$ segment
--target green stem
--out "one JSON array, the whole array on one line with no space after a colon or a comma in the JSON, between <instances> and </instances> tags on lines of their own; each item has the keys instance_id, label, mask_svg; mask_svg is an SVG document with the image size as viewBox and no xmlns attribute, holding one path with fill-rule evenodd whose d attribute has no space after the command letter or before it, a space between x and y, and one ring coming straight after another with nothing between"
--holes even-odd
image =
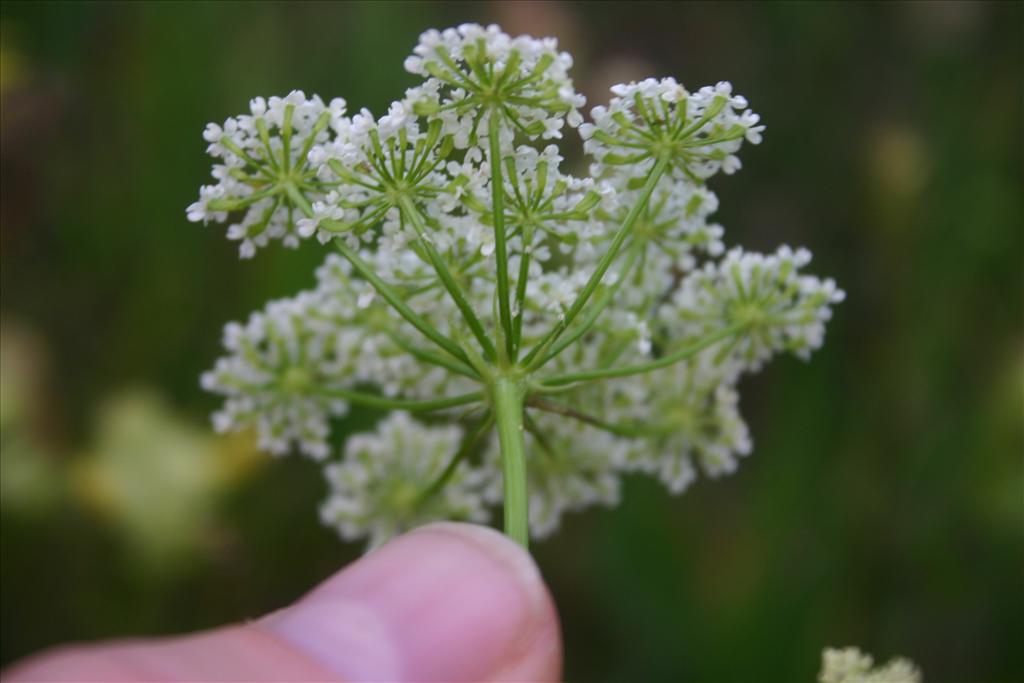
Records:
<instances>
[{"instance_id":1,"label":"green stem","mask_svg":"<svg viewBox=\"0 0 1024 683\"><path fill-rule=\"evenodd\" d=\"M235 211L249 206L259 200L274 195L278 193L278 188L274 186L240 198L215 199L211 200L207 204L208 208L215 211Z\"/></svg>"},{"instance_id":2,"label":"green stem","mask_svg":"<svg viewBox=\"0 0 1024 683\"><path fill-rule=\"evenodd\" d=\"M616 435L626 437L639 437L660 435L677 428L673 427L669 428L648 424L621 424L611 423L566 406L535 397L528 404L545 411L569 417Z\"/></svg>"},{"instance_id":3,"label":"green stem","mask_svg":"<svg viewBox=\"0 0 1024 683\"><path fill-rule=\"evenodd\" d=\"M669 366L686 359L690 358L710 346L737 333L742 326L732 326L709 335L698 342L655 360L628 366L605 368L579 372L548 378L541 382L542 386L549 387L555 387L580 382L626 376L644 373Z\"/></svg>"},{"instance_id":4,"label":"green stem","mask_svg":"<svg viewBox=\"0 0 1024 683\"><path fill-rule=\"evenodd\" d=\"M409 307L401 296L382 280L370 266L341 238L335 238L334 243L339 252L349 260L362 277L366 279L398 313L426 337L459 360L467 364L471 365L463 349L453 341L439 332L428 322Z\"/></svg>"},{"instance_id":5,"label":"green stem","mask_svg":"<svg viewBox=\"0 0 1024 683\"><path fill-rule=\"evenodd\" d=\"M482 392L473 392L456 396L434 399L410 399L390 398L371 393L345 389L324 389L317 392L319 395L339 398L370 407L387 410L428 411L445 409L469 404L481 401L483 397Z\"/></svg>"},{"instance_id":6,"label":"green stem","mask_svg":"<svg viewBox=\"0 0 1024 683\"><path fill-rule=\"evenodd\" d=\"M449 357L434 353L425 349L420 349L395 333L388 331L384 331L395 344L411 355L422 361L441 367L474 380L481 380L480 375L470 366L454 360Z\"/></svg>"},{"instance_id":7,"label":"green stem","mask_svg":"<svg viewBox=\"0 0 1024 683\"><path fill-rule=\"evenodd\" d=\"M525 312L527 281L532 252L533 230L529 225L523 228L523 249L520 262L515 298L517 310L513 320L513 340L512 344L513 354L512 358L514 361L520 350L522 331L522 325Z\"/></svg>"},{"instance_id":8,"label":"green stem","mask_svg":"<svg viewBox=\"0 0 1024 683\"><path fill-rule=\"evenodd\" d=\"M468 300L465 293L453 276L441 256L431 242L426 230L424 218L418 209L408 197L403 197L399 200L402 212L412 225L418 236L428 259L472 332L479 342L486 356L493 359L495 355L495 347L485 332L482 324Z\"/></svg>"},{"instance_id":9,"label":"green stem","mask_svg":"<svg viewBox=\"0 0 1024 683\"><path fill-rule=\"evenodd\" d=\"M320 116L312 129L308 135L297 158L299 167L305 167L308 162L308 155L311 150L313 145L317 140L317 136L326 128L330 121L331 114L325 110Z\"/></svg>"},{"instance_id":10,"label":"green stem","mask_svg":"<svg viewBox=\"0 0 1024 683\"><path fill-rule=\"evenodd\" d=\"M528 548L528 507L523 416L524 391L520 381L500 374L492 385L493 395L493 404L500 446L503 471L505 534L524 547Z\"/></svg>"},{"instance_id":11,"label":"green stem","mask_svg":"<svg viewBox=\"0 0 1024 683\"><path fill-rule=\"evenodd\" d=\"M292 120L294 113L295 106L289 103L285 108L281 130L281 136L283 145L282 154L282 168L286 174L290 169L290 163L292 127Z\"/></svg>"},{"instance_id":12,"label":"green stem","mask_svg":"<svg viewBox=\"0 0 1024 683\"><path fill-rule=\"evenodd\" d=\"M650 173L639 198L626 217L607 250L599 262L594 272L569 309L556 325L527 355L523 360L523 365L530 368L533 361L552 344L554 343L582 310L591 296L600 284L605 274L617 256L624 242L629 235L640 214L646 207L649 199L662 176L668 168L670 160L668 156L662 156L657 162Z\"/></svg>"},{"instance_id":13,"label":"green stem","mask_svg":"<svg viewBox=\"0 0 1024 683\"><path fill-rule=\"evenodd\" d=\"M630 251L618 279L601 294L588 309L580 323L567 334L558 339L545 354L539 355L535 367L542 367L573 343L589 331L601 313L613 299L624 282L629 276L640 252L640 248L633 247Z\"/></svg>"},{"instance_id":14,"label":"green stem","mask_svg":"<svg viewBox=\"0 0 1024 683\"><path fill-rule=\"evenodd\" d=\"M491 177L492 203L495 238L495 255L497 267L497 290L500 324L504 334L506 352L510 358L513 352L513 330L510 307L509 292L508 263L504 217L504 192L500 143L500 117L497 110L492 108L489 118L490 165Z\"/></svg>"},{"instance_id":15,"label":"green stem","mask_svg":"<svg viewBox=\"0 0 1024 683\"><path fill-rule=\"evenodd\" d=\"M291 200L293 204L301 210L306 217L312 217L313 213L311 204L293 182L289 182L284 185L285 192Z\"/></svg>"}]
</instances>

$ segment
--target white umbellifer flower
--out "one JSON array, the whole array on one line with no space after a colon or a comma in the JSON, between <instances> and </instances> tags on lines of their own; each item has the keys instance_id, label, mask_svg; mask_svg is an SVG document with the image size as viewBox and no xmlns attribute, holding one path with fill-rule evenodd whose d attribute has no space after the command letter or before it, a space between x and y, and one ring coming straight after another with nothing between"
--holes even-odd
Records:
<instances>
[{"instance_id":1,"label":"white umbellifer flower","mask_svg":"<svg viewBox=\"0 0 1024 683\"><path fill-rule=\"evenodd\" d=\"M834 281L800 274L799 270L810 261L811 253L804 249L794 251L784 246L770 256L734 249L719 263L710 263L684 280L670 303L662 307L659 317L684 338L705 334L713 329L733 326L740 332L733 341L731 354L749 369L756 370L773 354L788 349L804 359L824 342L824 325L831 317L831 306L845 299L845 293L836 287Z\"/></svg>"},{"instance_id":2,"label":"white umbellifer flower","mask_svg":"<svg viewBox=\"0 0 1024 683\"><path fill-rule=\"evenodd\" d=\"M841 649L826 648L822 655L822 668L818 679L820 683L921 683L921 673L913 663L903 658L897 658L884 665L873 668L873 660L871 656L863 653L854 646Z\"/></svg>"},{"instance_id":3,"label":"white umbellifer flower","mask_svg":"<svg viewBox=\"0 0 1024 683\"><path fill-rule=\"evenodd\" d=\"M724 230L720 225L708 223L708 217L718 209L717 197L703 186L676 181L672 183L664 183L656 189L646 209L639 219L635 233L637 239L646 241L646 257L668 259L673 267L686 271L693 270L699 256L719 256L725 252L723 241Z\"/></svg>"},{"instance_id":4,"label":"white umbellifer flower","mask_svg":"<svg viewBox=\"0 0 1024 683\"><path fill-rule=\"evenodd\" d=\"M592 109L592 123L582 124L581 105L568 73L573 60L552 40L508 36L495 26L467 25L423 34L405 68L424 78L378 118L365 109L346 117L344 100L307 99L302 93L250 102L250 113L205 129L215 180L187 210L189 220L227 222L244 258L275 240L292 247L311 236L338 249L317 271L317 286L226 328L226 356L202 379L205 387L226 397L214 423L222 430L255 426L263 448L279 454L294 447L318 459L332 455L331 426L350 403L386 410L429 412L452 427L423 426L400 412L373 434L351 437L342 464L327 468L335 492L324 508L325 518L348 538L370 535L374 542L427 516L481 519L481 501L504 505L518 541L552 533L565 512L618 501L620 475L640 471L658 477L673 494L683 491L702 472L710 478L733 472L752 441L739 412L738 379L782 350L805 357L822 344L825 324L843 294L832 281L803 274L810 252L783 248L768 256L725 247L724 228L712 221L719 199L704 184L712 175L737 171L741 145L759 143L764 127L727 82L690 92L672 78L615 85L610 104ZM590 178L567 175L559 148L549 143L577 125L592 160ZM462 439L459 426L482 412L481 433Z\"/></svg>"},{"instance_id":5,"label":"white umbellifer flower","mask_svg":"<svg viewBox=\"0 0 1024 683\"><path fill-rule=\"evenodd\" d=\"M325 475L330 486L330 494L319 510L324 523L337 529L343 539L353 540L368 534L370 547L375 547L396 534L431 521L450 519L484 523L489 517L481 496L483 476L464 462L458 464L442 490L427 498L422 498L425 483L430 483L442 475L463 438L462 431L456 426L431 427L420 424L403 412L395 412L379 424L374 432L352 436L347 440L343 461L326 466Z\"/></svg>"},{"instance_id":6,"label":"white umbellifer flower","mask_svg":"<svg viewBox=\"0 0 1024 683\"><path fill-rule=\"evenodd\" d=\"M424 365L395 345L394 336L408 334L401 322L378 300L360 304L373 291L366 282L352 278L350 263L332 253L317 272L318 287L292 298L270 302L263 311L253 314L245 325L230 323L225 328L224 345L230 355L219 359L215 367L201 377L204 388L227 397L223 408L213 416L217 431L231 431L255 425L261 448L276 454L286 453L293 445L312 458L323 459L329 454L329 420L347 413L346 392L362 385L376 385L385 396L403 395L412 398L425 398L449 391L467 390L466 383L438 369Z\"/></svg>"},{"instance_id":7,"label":"white umbellifer flower","mask_svg":"<svg viewBox=\"0 0 1024 683\"><path fill-rule=\"evenodd\" d=\"M737 153L744 139L752 144L760 143L764 126L757 125L760 117L746 109L747 99L732 94L732 85L723 81L712 87L704 87L693 95L671 78L660 80L652 79L612 87L614 96L608 106L595 107L592 112L593 122L580 128L585 150L596 159L592 172L597 177L609 171L613 177L625 180L642 178L651 170L660 154L668 154L674 178L705 179L718 172L733 173L740 168Z\"/></svg>"},{"instance_id":8,"label":"white umbellifer flower","mask_svg":"<svg viewBox=\"0 0 1024 683\"><path fill-rule=\"evenodd\" d=\"M377 120L365 109L356 115L335 140L315 148L309 154L320 166L319 177L334 188L322 202L314 203L312 217L303 221L302 232L309 234L318 229L322 237L329 239L340 233L352 232L358 235L379 224L387 231L395 232L400 229L401 199L405 198L418 207L433 200L446 190L449 179L437 169L451 149L451 138L442 136L440 123L420 128L417 117L410 115L401 102L392 103L387 115Z\"/></svg>"},{"instance_id":9,"label":"white umbellifer flower","mask_svg":"<svg viewBox=\"0 0 1024 683\"><path fill-rule=\"evenodd\" d=\"M711 478L733 473L739 467L737 458L750 454L752 443L748 429L738 410L739 396L734 386L707 370L701 371L692 366L681 364L664 370L639 376L633 380L639 385L632 390L646 392L649 399L631 411L621 410L631 421L646 420L642 424L650 434L631 450L628 464L638 470L656 474L672 493L681 493L695 480L697 471L694 462Z\"/></svg>"},{"instance_id":10,"label":"white umbellifer flower","mask_svg":"<svg viewBox=\"0 0 1024 683\"><path fill-rule=\"evenodd\" d=\"M203 137L210 143L207 152L225 163L213 166L213 176L219 183L201 188L199 200L188 207L186 216L193 222L225 221L228 211L246 210L243 219L229 227L228 238L240 242L240 256L251 258L257 249L276 239L291 247L297 246L300 234L297 225L310 198L321 195L322 187L316 177L317 170L308 162L307 157L313 145L327 140L330 135L328 128L342 126L345 102L337 97L327 106L315 94L310 100L300 91L294 91L286 97L256 98L250 102L250 114L227 119L223 126L208 124Z\"/></svg>"},{"instance_id":11,"label":"white umbellifer flower","mask_svg":"<svg viewBox=\"0 0 1024 683\"><path fill-rule=\"evenodd\" d=\"M261 447L275 454L285 454L294 443L302 452L318 460L328 456L329 417L343 415L347 409L346 401L331 396L328 386L334 382L332 366L346 362L337 356L329 334L311 313L320 306L316 296L308 293L292 299L271 302L263 312L253 314L245 325L233 323L225 327L224 345L233 355L221 358L214 369L202 375L202 384L205 389L225 395L227 399L223 409L213 417L217 431L227 431L252 424L256 426Z\"/></svg>"},{"instance_id":12,"label":"white umbellifer flower","mask_svg":"<svg viewBox=\"0 0 1024 683\"><path fill-rule=\"evenodd\" d=\"M509 141L516 132L533 139L560 138L564 121L574 128L583 121L578 109L585 104L585 98L574 90L568 71L572 64L571 55L557 50L557 41L552 38L539 40L526 36L512 38L493 25L464 24L444 31L431 30L422 34L413 54L405 60L406 71L425 77L427 84L410 92L407 98L410 108L426 113L438 113L447 134L453 134L456 146L466 147L486 138L489 118L495 112L506 122L505 139Z\"/></svg>"}]
</instances>

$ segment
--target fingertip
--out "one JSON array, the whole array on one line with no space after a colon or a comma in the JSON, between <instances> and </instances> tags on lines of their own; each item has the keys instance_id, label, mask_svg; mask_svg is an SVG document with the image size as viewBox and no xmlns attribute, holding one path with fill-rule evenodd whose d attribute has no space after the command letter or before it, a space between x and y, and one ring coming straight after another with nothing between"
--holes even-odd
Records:
<instances>
[{"instance_id":1,"label":"fingertip","mask_svg":"<svg viewBox=\"0 0 1024 683\"><path fill-rule=\"evenodd\" d=\"M561 667L561 640L556 610L535 563L526 551L493 529L469 524L443 523L422 527L383 546L331 578L293 606L267 617L262 626L282 637L326 669L348 680L557 680Z\"/></svg>"}]
</instances>

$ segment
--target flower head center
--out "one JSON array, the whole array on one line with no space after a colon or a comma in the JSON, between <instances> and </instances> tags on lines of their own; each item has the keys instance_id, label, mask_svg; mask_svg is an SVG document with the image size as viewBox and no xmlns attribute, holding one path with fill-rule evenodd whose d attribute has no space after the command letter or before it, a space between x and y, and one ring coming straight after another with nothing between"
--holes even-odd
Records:
<instances>
[{"instance_id":1,"label":"flower head center","mask_svg":"<svg viewBox=\"0 0 1024 683\"><path fill-rule=\"evenodd\" d=\"M733 318L736 323L747 329L754 329L762 326L768 321L768 316L765 310L756 303L749 302L737 305L733 312Z\"/></svg>"},{"instance_id":2,"label":"flower head center","mask_svg":"<svg viewBox=\"0 0 1024 683\"><path fill-rule=\"evenodd\" d=\"M290 394L303 394L309 391L314 383L314 379L310 372L303 367L295 366L285 371L280 379L280 385L283 391Z\"/></svg>"}]
</instances>

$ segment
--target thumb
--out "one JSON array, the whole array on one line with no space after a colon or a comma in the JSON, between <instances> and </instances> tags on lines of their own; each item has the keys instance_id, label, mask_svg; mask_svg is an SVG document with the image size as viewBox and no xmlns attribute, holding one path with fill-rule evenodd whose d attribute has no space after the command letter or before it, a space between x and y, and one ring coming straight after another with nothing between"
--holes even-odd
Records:
<instances>
[{"instance_id":1,"label":"thumb","mask_svg":"<svg viewBox=\"0 0 1024 683\"><path fill-rule=\"evenodd\" d=\"M252 623L181 638L73 648L39 656L6 673L4 680L298 680L325 679L355 681L554 681L560 676L561 644L556 612L534 562L524 550L494 530L472 525L447 523L426 526L388 543L336 574L293 605Z\"/></svg>"},{"instance_id":2,"label":"thumb","mask_svg":"<svg viewBox=\"0 0 1024 683\"><path fill-rule=\"evenodd\" d=\"M560 672L561 648L556 612L538 571L528 553L501 534L489 528L462 524L435 524L415 531L381 548L318 587L296 605L264 619L263 626L295 645L329 670L348 680L556 680Z\"/></svg>"}]
</instances>

